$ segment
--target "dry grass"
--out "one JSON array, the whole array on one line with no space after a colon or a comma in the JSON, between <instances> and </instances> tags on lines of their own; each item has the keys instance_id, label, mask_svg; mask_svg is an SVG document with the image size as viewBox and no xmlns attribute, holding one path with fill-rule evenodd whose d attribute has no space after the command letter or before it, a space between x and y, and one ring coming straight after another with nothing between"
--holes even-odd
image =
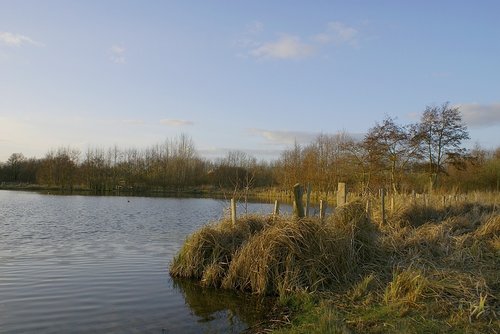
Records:
<instances>
[{"instance_id":1,"label":"dry grass","mask_svg":"<svg viewBox=\"0 0 500 334\"><path fill-rule=\"evenodd\" d=\"M310 331L314 322L324 323L324 329L315 332L328 332L328 328L340 328L342 332L347 331L374 333L421 332L433 332L500 333L500 217L496 204L459 203L452 205L426 205L410 202L399 205L384 225L377 221L375 212L373 222L368 219L361 203L355 202L339 209L323 223L313 218L299 220L283 217L275 221L266 217L242 219L234 228L226 221L206 227L190 237L172 265L170 273L174 276L198 278L203 284L261 294L291 296L306 292L319 300L314 308L302 311L308 315L288 330L299 333ZM323 313L332 315L324 318Z\"/></svg>"},{"instance_id":2,"label":"dry grass","mask_svg":"<svg viewBox=\"0 0 500 334\"><path fill-rule=\"evenodd\" d=\"M368 220L360 203L354 203L339 210L325 222L315 219L294 219L290 217L284 217L274 220L269 217L247 217L240 221L233 227L229 221L224 220L217 224L207 226L190 236L171 265L170 272L172 276L198 279L205 285L247 291L257 294L278 295L301 290L312 291L329 289L347 282L368 260L375 251L375 228Z\"/></svg>"},{"instance_id":3,"label":"dry grass","mask_svg":"<svg viewBox=\"0 0 500 334\"><path fill-rule=\"evenodd\" d=\"M231 220L227 219L223 220L218 223L209 224L188 237L182 248L172 262L170 269L170 274L175 277L190 278L194 278L200 280L204 286L219 287L236 251L251 237L266 227L272 222L271 218L252 216L248 216L243 219L233 226Z\"/></svg>"},{"instance_id":4,"label":"dry grass","mask_svg":"<svg viewBox=\"0 0 500 334\"><path fill-rule=\"evenodd\" d=\"M294 291L313 291L330 289L349 281L368 257L369 251L374 249L373 226L369 224L360 205L350 205L324 223L316 219L283 221L267 228L253 237L237 251L229 268L227 277L223 281L222 287L244 290L259 294L276 294L281 295Z\"/></svg>"}]
</instances>

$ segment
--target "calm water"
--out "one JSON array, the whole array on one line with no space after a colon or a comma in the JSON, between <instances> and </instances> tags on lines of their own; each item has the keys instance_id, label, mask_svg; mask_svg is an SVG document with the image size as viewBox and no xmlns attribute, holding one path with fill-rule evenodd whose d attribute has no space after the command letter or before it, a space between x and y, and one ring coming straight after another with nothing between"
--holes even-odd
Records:
<instances>
[{"instance_id":1,"label":"calm water","mask_svg":"<svg viewBox=\"0 0 500 334\"><path fill-rule=\"evenodd\" d=\"M0 191L0 333L238 333L261 318L265 307L248 297L201 288L190 282L172 280L168 274L169 263L182 244L187 235L206 223L220 218L227 203L219 200L125 197L55 196L24 192ZM249 211L272 212L272 205L250 204Z\"/></svg>"}]
</instances>

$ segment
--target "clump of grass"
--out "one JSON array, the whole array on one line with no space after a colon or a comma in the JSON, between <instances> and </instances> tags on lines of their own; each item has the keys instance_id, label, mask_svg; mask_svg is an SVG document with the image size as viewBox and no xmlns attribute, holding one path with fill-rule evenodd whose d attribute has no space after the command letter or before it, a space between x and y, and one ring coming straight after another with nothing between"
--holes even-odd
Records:
<instances>
[{"instance_id":1,"label":"clump of grass","mask_svg":"<svg viewBox=\"0 0 500 334\"><path fill-rule=\"evenodd\" d=\"M369 295L374 288L376 284L376 277L374 273L370 273L365 276L362 280L358 282L348 291L346 295L350 300L355 301L359 301L363 298Z\"/></svg>"},{"instance_id":2,"label":"clump of grass","mask_svg":"<svg viewBox=\"0 0 500 334\"><path fill-rule=\"evenodd\" d=\"M415 306L417 302L421 299L429 283L421 271L412 269L399 271L394 272L392 281L387 285L384 295L384 302L387 304L399 305L400 304Z\"/></svg>"},{"instance_id":3,"label":"clump of grass","mask_svg":"<svg viewBox=\"0 0 500 334\"><path fill-rule=\"evenodd\" d=\"M282 221L265 229L248 240L236 254L229 268L228 274L223 282L222 287L247 291L259 294L266 294L283 295L296 291L313 291L330 289L348 281L368 257L369 251L374 248L374 228L367 219L362 207L359 203L354 203L345 207L325 223L317 219L307 219Z\"/></svg>"},{"instance_id":4,"label":"clump of grass","mask_svg":"<svg viewBox=\"0 0 500 334\"><path fill-rule=\"evenodd\" d=\"M225 275L234 254L239 247L252 236L271 223L272 219L268 217L251 216L247 216L239 221L234 227L231 220L227 219L206 226L189 236L181 249L174 259L170 267L170 274L175 277L192 278L200 280L203 285L210 286L219 287Z\"/></svg>"},{"instance_id":5,"label":"clump of grass","mask_svg":"<svg viewBox=\"0 0 500 334\"><path fill-rule=\"evenodd\" d=\"M207 226L190 236L172 263L170 270L172 276L199 279L203 285L241 290L264 295L281 295L299 290L312 291L329 289L348 281L375 252L375 228L366 217L363 206L359 203L352 203L341 208L325 222L315 219L297 219L290 217L275 219L269 218L247 217L234 226L227 220Z\"/></svg>"}]
</instances>

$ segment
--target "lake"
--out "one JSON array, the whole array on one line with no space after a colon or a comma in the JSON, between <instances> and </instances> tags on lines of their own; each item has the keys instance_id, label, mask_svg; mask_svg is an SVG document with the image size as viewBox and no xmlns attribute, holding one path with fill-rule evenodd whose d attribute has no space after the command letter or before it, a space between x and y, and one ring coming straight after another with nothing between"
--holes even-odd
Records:
<instances>
[{"instance_id":1,"label":"lake","mask_svg":"<svg viewBox=\"0 0 500 334\"><path fill-rule=\"evenodd\" d=\"M0 191L0 333L238 333L261 320L267 311L266 304L245 295L211 289L203 289L192 282L172 280L168 273L169 264L189 234L205 224L219 219L228 205L226 201L211 199L83 196L65 196L13 191ZM273 205L249 203L248 212L270 213Z\"/></svg>"}]
</instances>

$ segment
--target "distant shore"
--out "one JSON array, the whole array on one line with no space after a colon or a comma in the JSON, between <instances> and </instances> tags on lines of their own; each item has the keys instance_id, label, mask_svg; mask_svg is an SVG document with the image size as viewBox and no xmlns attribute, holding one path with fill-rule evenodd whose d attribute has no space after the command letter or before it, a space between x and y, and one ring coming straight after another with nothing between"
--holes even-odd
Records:
<instances>
[{"instance_id":1,"label":"distant shore","mask_svg":"<svg viewBox=\"0 0 500 334\"><path fill-rule=\"evenodd\" d=\"M266 200L272 200L279 199L287 202L291 202L291 194L280 192L270 188L266 188L252 189L245 192L235 192L234 189L223 189L212 187L191 187L180 189L121 189L101 191L97 191L82 187L75 187L68 189L62 189L59 187L35 184L15 183L0 183L0 190L25 191L29 191L54 194L63 194L109 196L134 196L157 197L191 197L225 199L229 199L233 197L244 202L245 198L249 201Z\"/></svg>"}]
</instances>

